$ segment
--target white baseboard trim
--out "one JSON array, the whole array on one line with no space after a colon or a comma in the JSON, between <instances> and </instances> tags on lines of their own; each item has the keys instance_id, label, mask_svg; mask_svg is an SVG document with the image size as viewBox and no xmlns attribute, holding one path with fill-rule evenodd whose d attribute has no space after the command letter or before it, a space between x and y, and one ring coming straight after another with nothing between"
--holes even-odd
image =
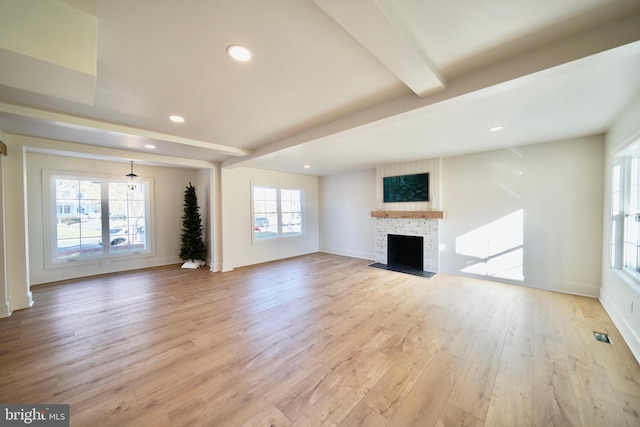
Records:
<instances>
[{"instance_id":1,"label":"white baseboard trim","mask_svg":"<svg viewBox=\"0 0 640 427\"><path fill-rule=\"evenodd\" d=\"M599 299L606 312L610 317L617 328L638 362L640 363L640 337L634 332L632 327L626 322L624 317L609 298L603 288L600 293Z\"/></svg>"},{"instance_id":2,"label":"white baseboard trim","mask_svg":"<svg viewBox=\"0 0 640 427\"><path fill-rule=\"evenodd\" d=\"M219 271L223 272L230 272L234 270L234 267L230 266L231 265L226 265L226 267L224 263L223 263Z\"/></svg>"},{"instance_id":3,"label":"white baseboard trim","mask_svg":"<svg viewBox=\"0 0 640 427\"><path fill-rule=\"evenodd\" d=\"M369 253L360 251L356 251L347 249L330 247L320 247L319 251L322 252L337 255L368 260L375 261L375 253Z\"/></svg>"},{"instance_id":4,"label":"white baseboard trim","mask_svg":"<svg viewBox=\"0 0 640 427\"><path fill-rule=\"evenodd\" d=\"M28 308L32 307L34 303L32 291L29 291L22 297L10 300L9 304L12 311Z\"/></svg>"},{"instance_id":5,"label":"white baseboard trim","mask_svg":"<svg viewBox=\"0 0 640 427\"><path fill-rule=\"evenodd\" d=\"M570 294L597 298L599 294L599 288L580 283L556 281L527 277L522 281L510 279L505 279L497 277L461 272L460 269L443 267L441 266L440 272L443 273L487 280L538 289Z\"/></svg>"},{"instance_id":6,"label":"white baseboard trim","mask_svg":"<svg viewBox=\"0 0 640 427\"><path fill-rule=\"evenodd\" d=\"M11 307L8 301L4 301L4 303L2 304L0 304L0 318L8 317L11 315L12 311L11 312Z\"/></svg>"}]
</instances>

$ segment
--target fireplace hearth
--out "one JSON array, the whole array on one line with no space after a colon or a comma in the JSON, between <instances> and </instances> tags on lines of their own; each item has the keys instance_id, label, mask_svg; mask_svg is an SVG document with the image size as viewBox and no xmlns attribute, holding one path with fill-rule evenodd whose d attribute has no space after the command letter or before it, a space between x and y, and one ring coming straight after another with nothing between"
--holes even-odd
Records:
<instances>
[{"instance_id":1,"label":"fireplace hearth","mask_svg":"<svg viewBox=\"0 0 640 427\"><path fill-rule=\"evenodd\" d=\"M380 269L397 272L408 274L421 277L428 278L433 277L436 273L417 269L409 267L396 265L397 266L391 266L386 264L378 263L373 263L368 266Z\"/></svg>"}]
</instances>

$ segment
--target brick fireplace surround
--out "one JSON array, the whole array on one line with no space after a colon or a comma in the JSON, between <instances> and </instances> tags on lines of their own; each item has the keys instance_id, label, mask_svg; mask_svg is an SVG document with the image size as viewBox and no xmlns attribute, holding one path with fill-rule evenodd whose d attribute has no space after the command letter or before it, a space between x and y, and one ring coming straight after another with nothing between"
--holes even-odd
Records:
<instances>
[{"instance_id":1,"label":"brick fireplace surround","mask_svg":"<svg viewBox=\"0 0 640 427\"><path fill-rule=\"evenodd\" d=\"M388 234L393 234L409 236L419 236L423 237L423 256L424 254L423 267L424 271L436 273L439 271L439 225L440 219L445 217L444 212L438 211L418 211L414 212L396 211L373 211L371 216L376 217L375 234L375 262L383 264L388 264L387 251Z\"/></svg>"}]
</instances>

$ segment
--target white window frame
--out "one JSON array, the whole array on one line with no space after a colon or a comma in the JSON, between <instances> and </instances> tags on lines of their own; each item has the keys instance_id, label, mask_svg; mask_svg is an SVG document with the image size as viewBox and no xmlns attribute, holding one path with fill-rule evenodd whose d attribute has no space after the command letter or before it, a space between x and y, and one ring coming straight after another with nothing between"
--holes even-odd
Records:
<instances>
[{"instance_id":1,"label":"white window frame","mask_svg":"<svg viewBox=\"0 0 640 427\"><path fill-rule=\"evenodd\" d=\"M636 173L640 175L640 140L615 155L614 154L610 170L611 183L610 194L611 202L609 220L610 234L610 269L640 294L640 270L640 260L636 261L637 266L635 270L626 266L625 240L629 221L635 221L640 228L640 201L636 199L640 196L640 176L636 176L636 184L632 183L632 159L637 159L638 169ZM635 196L631 190L636 187ZM636 241L640 241L639 236Z\"/></svg>"},{"instance_id":2,"label":"white window frame","mask_svg":"<svg viewBox=\"0 0 640 427\"><path fill-rule=\"evenodd\" d=\"M251 204L251 215L250 219L252 238L252 242L256 244L283 239L294 239L299 238L305 235L305 224L306 220L305 203L305 192L303 188L301 188L290 186L279 186L267 184L256 183L252 183L251 186L250 200ZM254 210L255 206L254 201L254 190L256 187L261 188L268 188L276 190L277 194L277 213L276 213L278 221L277 234L272 237L255 238L254 221L256 214ZM292 190L300 192L300 233L285 235L283 232L283 225L282 196L281 198L282 190Z\"/></svg>"},{"instance_id":3,"label":"white window frame","mask_svg":"<svg viewBox=\"0 0 640 427\"><path fill-rule=\"evenodd\" d=\"M145 230L146 248L142 250L117 253L110 253L110 245L103 245L103 254L94 256L62 259L57 258L57 212L55 179L73 179L98 181L102 184L101 199L102 241L110 240L109 231L109 200L108 191L103 191L113 182L126 183L130 181L125 177L102 174L93 174L84 172L49 170L43 170L42 174L44 235L44 260L46 269L67 267L71 264L92 264L105 262L111 260L127 258L141 258L153 256L154 252L153 240L154 232L154 224L152 212L154 204L154 182L152 178L137 177L137 183L144 185L145 203Z\"/></svg>"}]
</instances>

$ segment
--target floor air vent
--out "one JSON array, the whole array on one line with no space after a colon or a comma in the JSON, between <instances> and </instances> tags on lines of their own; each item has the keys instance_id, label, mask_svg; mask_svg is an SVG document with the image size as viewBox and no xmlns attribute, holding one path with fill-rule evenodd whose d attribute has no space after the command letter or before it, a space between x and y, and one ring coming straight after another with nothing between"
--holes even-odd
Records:
<instances>
[{"instance_id":1,"label":"floor air vent","mask_svg":"<svg viewBox=\"0 0 640 427\"><path fill-rule=\"evenodd\" d=\"M611 344L610 338L609 338L608 334L594 331L595 332L593 332L596 339L596 340L607 343Z\"/></svg>"}]
</instances>

